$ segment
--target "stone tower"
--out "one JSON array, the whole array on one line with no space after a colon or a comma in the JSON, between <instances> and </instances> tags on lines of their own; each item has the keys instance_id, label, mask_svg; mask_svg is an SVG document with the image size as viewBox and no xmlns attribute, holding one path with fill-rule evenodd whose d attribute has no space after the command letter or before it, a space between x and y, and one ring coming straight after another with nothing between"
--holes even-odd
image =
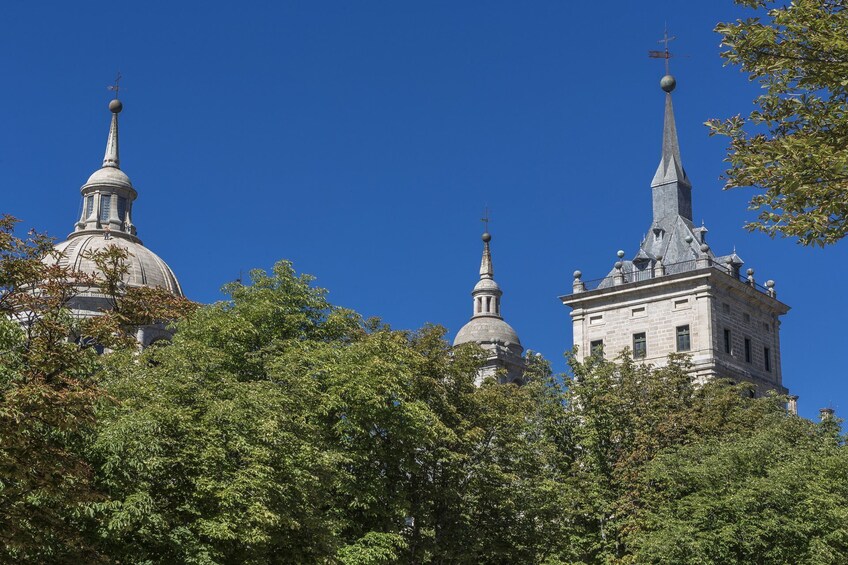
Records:
<instances>
[{"instance_id":1,"label":"stone tower","mask_svg":"<svg viewBox=\"0 0 848 565\"><path fill-rule=\"evenodd\" d=\"M493 278L493 268L490 248L491 234L485 233L481 236L484 243L483 254L480 269L480 279L472 291L473 303L472 319L459 330L454 341L454 346L470 342L477 343L487 352L487 358L478 375L478 385L486 376L497 376L500 383L522 383L525 365L522 346L515 330L503 320L501 313L501 303L502 291Z\"/></svg>"},{"instance_id":2,"label":"stone tower","mask_svg":"<svg viewBox=\"0 0 848 565\"><path fill-rule=\"evenodd\" d=\"M784 394L780 362L779 317L790 309L777 299L773 280L766 281L764 288L756 283L752 268L742 275L743 260L734 252L721 256L715 255L707 242L707 227L695 227L692 220L692 185L682 164L674 117L671 93L676 85L675 79L668 74L660 82L666 96L661 161L651 184L653 217L649 230L633 260L624 260L624 251L618 251L618 259L609 275L595 283L584 283L580 271L575 272L572 293L561 298L563 304L572 308L573 336L580 360L599 348L610 359L629 347L635 357L657 365L663 364L670 352L691 354L695 379L723 378L753 383L759 395L770 389Z\"/></svg>"},{"instance_id":3,"label":"stone tower","mask_svg":"<svg viewBox=\"0 0 848 565\"><path fill-rule=\"evenodd\" d=\"M102 167L93 173L81 188L82 210L72 232L65 241L58 243L55 247L61 253L58 260L61 265L71 267L81 272L98 274L98 268L87 256L86 252L99 250L111 245L126 249L129 254L128 262L129 274L125 284L129 286L149 286L162 288L182 297L181 287L170 267L154 253L143 246L132 219L133 204L137 197L137 193L129 178L120 168L118 128L118 115L122 110L122 103L116 98L110 102L111 122ZM69 305L75 315L83 317L95 316L111 307L110 299L97 291L88 288L80 290ZM170 337L170 333L162 323L138 328L137 338L142 346L146 346L159 339ZM50 263L56 259L50 257L45 260Z\"/></svg>"}]
</instances>

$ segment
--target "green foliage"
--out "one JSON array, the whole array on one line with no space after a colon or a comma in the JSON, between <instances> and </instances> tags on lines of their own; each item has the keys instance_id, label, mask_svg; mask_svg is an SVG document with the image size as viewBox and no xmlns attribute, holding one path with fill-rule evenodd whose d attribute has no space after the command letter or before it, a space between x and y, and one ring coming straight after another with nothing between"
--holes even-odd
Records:
<instances>
[{"instance_id":1,"label":"green foliage","mask_svg":"<svg viewBox=\"0 0 848 565\"><path fill-rule=\"evenodd\" d=\"M722 35L723 55L728 64L738 65L763 87L764 93L756 99L757 109L746 118L739 116L723 121L711 119L708 123L713 133L728 136L730 140L726 188L752 186L760 191L751 199L750 208L759 212L758 219L746 227L773 235L796 237L804 245L825 245L835 243L848 233L848 81L848 13L844 0L797 0L781 6L772 0L735 0L759 11L758 16L716 26L716 31Z\"/></svg>"},{"instance_id":2,"label":"green foliage","mask_svg":"<svg viewBox=\"0 0 848 565\"><path fill-rule=\"evenodd\" d=\"M92 346L97 342L115 347L134 347L131 323L143 317L132 297L141 295L131 288L117 296L111 292L125 271L124 257L108 250L92 257L104 263L103 279L61 265L50 238L30 231L24 239L15 235L15 219L5 215L0 220L0 562L32 563L97 562L100 558L80 528L81 511L103 497L93 485L93 469L82 453L96 422L95 407L102 394L95 377L101 362ZM80 320L69 313L68 304L80 290L98 289L120 306L120 312L106 314L98 319ZM152 303L159 320L178 315L165 291L145 290L140 292ZM180 304L186 312L189 308L184 300Z\"/></svg>"},{"instance_id":3,"label":"green foliage","mask_svg":"<svg viewBox=\"0 0 848 565\"><path fill-rule=\"evenodd\" d=\"M643 510L639 518L640 528L631 535L636 561L642 563L701 562L829 564L844 562L848 551L848 453L830 429L799 418L772 417L752 433L681 446L661 455L651 462L644 478Z\"/></svg>"},{"instance_id":4,"label":"green foliage","mask_svg":"<svg viewBox=\"0 0 848 565\"><path fill-rule=\"evenodd\" d=\"M499 385L494 377L474 385L484 352L472 344L451 348L439 326L401 332L328 303L325 291L281 261L271 273L252 271L250 284L227 285L228 300L201 308L131 292L120 285L122 260L115 251L101 255L107 282L90 280L39 261L50 242L16 240L0 228L0 276L8 281L0 298L0 422L0 562L106 562L155 564L394 563L641 563L645 562L830 563L848 559L848 481L844 441L834 420L818 426L785 414L782 397L750 398L748 388L717 381L694 386L686 357L672 356L663 367L646 366L625 355L613 362L594 355L583 364L571 359L572 376L553 375L546 360L530 354L524 386ZM75 322L64 307L79 285L111 286L114 311L93 324ZM136 322L165 319L183 312L173 343L146 348L120 347ZM68 335L107 340L114 350L101 356Z\"/></svg>"},{"instance_id":5,"label":"green foliage","mask_svg":"<svg viewBox=\"0 0 848 565\"><path fill-rule=\"evenodd\" d=\"M379 565L396 563L400 556L398 550L405 548L406 544L404 538L397 534L391 534L370 532L354 543L343 547L337 553L338 561L343 565Z\"/></svg>"},{"instance_id":6,"label":"green foliage","mask_svg":"<svg viewBox=\"0 0 848 565\"><path fill-rule=\"evenodd\" d=\"M553 468L555 449L540 432L541 406L555 414L556 395L538 404L549 370L541 360L533 363L540 382L521 388L488 382L478 389L474 384L481 353L473 346L453 350L443 338L444 329L429 326L418 332L397 332L373 322L364 325L353 313L328 305L323 291L281 261L270 275L255 270L251 285L229 285L230 300L201 309L181 323L172 345L145 351L142 356L112 355L105 373L111 401L100 405L98 434L90 452L108 501L92 505L94 530L103 551L117 559L161 563L281 563L335 560L346 563L423 562L438 558L470 563L531 561L548 527L543 519L557 513L549 495L558 491L558 482L543 475Z\"/></svg>"},{"instance_id":7,"label":"green foliage","mask_svg":"<svg viewBox=\"0 0 848 565\"><path fill-rule=\"evenodd\" d=\"M678 446L708 441L734 434L744 436L772 417L783 417L784 411L780 398L750 399L746 387L713 381L701 386L693 386L686 357L671 356L666 366L657 368L634 362L628 353L613 363L595 355L582 364L572 361L573 377L567 380L568 423L563 426L571 436L570 446L559 452L568 464L569 498L561 511L569 526L566 530L568 541L557 556L565 562L629 563L632 557L634 532L640 532L644 497L646 467L660 455Z\"/></svg>"},{"instance_id":8,"label":"green foliage","mask_svg":"<svg viewBox=\"0 0 848 565\"><path fill-rule=\"evenodd\" d=\"M23 239L14 234L15 219L5 216L0 219L0 562L38 563L86 557L90 562L85 541L69 522L69 509L97 496L90 484L91 469L80 455L81 441L93 422L93 405L98 393L91 378L95 365L93 353L66 341L73 321L64 308L69 292L65 283L74 276L62 268L46 266L40 259L52 250L51 239L31 232Z\"/></svg>"}]
</instances>

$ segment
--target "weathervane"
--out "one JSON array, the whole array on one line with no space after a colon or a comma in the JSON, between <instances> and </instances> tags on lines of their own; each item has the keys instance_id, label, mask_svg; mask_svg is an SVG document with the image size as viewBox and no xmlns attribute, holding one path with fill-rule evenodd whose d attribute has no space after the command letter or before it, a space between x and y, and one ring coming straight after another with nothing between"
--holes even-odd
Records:
<instances>
[{"instance_id":1,"label":"weathervane","mask_svg":"<svg viewBox=\"0 0 848 565\"><path fill-rule=\"evenodd\" d=\"M667 27L666 25L663 39L659 40L658 43L664 44L664 50L653 50L648 52L650 58L663 59L665 60L665 69L666 75L670 74L669 69L669 59L674 56L669 50L669 42L675 40L677 36L669 36Z\"/></svg>"},{"instance_id":2,"label":"weathervane","mask_svg":"<svg viewBox=\"0 0 848 565\"><path fill-rule=\"evenodd\" d=\"M488 226L490 219L490 210L487 205L484 209L483 214L483 218L481 218L481 220L484 224L484 232L488 233Z\"/></svg>"},{"instance_id":3,"label":"weathervane","mask_svg":"<svg viewBox=\"0 0 848 565\"><path fill-rule=\"evenodd\" d=\"M117 73L114 84L112 85L107 86L107 89L115 92L115 99L117 99L120 88L119 83L122 78L121 72L117 72Z\"/></svg>"}]
</instances>

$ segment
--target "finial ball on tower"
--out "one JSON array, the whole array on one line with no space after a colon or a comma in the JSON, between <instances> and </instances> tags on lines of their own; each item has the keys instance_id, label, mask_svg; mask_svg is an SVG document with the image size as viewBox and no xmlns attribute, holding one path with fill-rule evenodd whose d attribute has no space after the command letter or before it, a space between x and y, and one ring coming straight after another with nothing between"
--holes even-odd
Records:
<instances>
[{"instance_id":1,"label":"finial ball on tower","mask_svg":"<svg viewBox=\"0 0 848 565\"><path fill-rule=\"evenodd\" d=\"M676 79L671 75L666 75L660 80L660 85L663 91L670 93L675 89L676 85Z\"/></svg>"},{"instance_id":2,"label":"finial ball on tower","mask_svg":"<svg viewBox=\"0 0 848 565\"><path fill-rule=\"evenodd\" d=\"M491 236L488 232L484 232L482 236L482 240L487 243L490 241L491 241Z\"/></svg>"},{"instance_id":3,"label":"finial ball on tower","mask_svg":"<svg viewBox=\"0 0 848 565\"><path fill-rule=\"evenodd\" d=\"M123 107L122 102L116 98L109 102L109 110L113 113L117 114L121 112Z\"/></svg>"}]
</instances>

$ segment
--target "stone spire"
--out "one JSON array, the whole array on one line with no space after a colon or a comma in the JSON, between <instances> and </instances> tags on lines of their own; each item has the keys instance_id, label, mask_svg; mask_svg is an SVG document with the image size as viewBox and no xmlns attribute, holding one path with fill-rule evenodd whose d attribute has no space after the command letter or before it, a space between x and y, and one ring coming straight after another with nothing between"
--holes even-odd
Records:
<instances>
[{"instance_id":1,"label":"stone spire","mask_svg":"<svg viewBox=\"0 0 848 565\"><path fill-rule=\"evenodd\" d=\"M81 189L83 201L81 214L71 235L84 233L101 232L105 238L121 237L138 241L135 227L132 221L132 207L137 194L128 176L120 169L118 123L118 114L124 109L121 101L116 98L109 102L109 109L112 115L102 167L91 175Z\"/></svg>"},{"instance_id":2,"label":"stone spire","mask_svg":"<svg viewBox=\"0 0 848 565\"><path fill-rule=\"evenodd\" d=\"M118 128L118 115L122 109L122 103L116 98L109 103L109 108L112 113L111 123L104 157L102 167L109 167L120 168Z\"/></svg>"},{"instance_id":3,"label":"stone spire","mask_svg":"<svg viewBox=\"0 0 848 565\"><path fill-rule=\"evenodd\" d=\"M490 247L491 235L487 232L482 235L484 246L480 270L480 280L475 287L472 293L475 299L474 306L473 317L484 316L492 316L500 318L500 299L503 293L493 278L493 267Z\"/></svg>"},{"instance_id":4,"label":"stone spire","mask_svg":"<svg viewBox=\"0 0 848 565\"><path fill-rule=\"evenodd\" d=\"M481 279L484 278L493 279L493 269L492 260L489 243L491 240L491 235L487 232L483 234L482 239L484 242L484 249L481 262L480 273Z\"/></svg>"},{"instance_id":5,"label":"stone spire","mask_svg":"<svg viewBox=\"0 0 848 565\"><path fill-rule=\"evenodd\" d=\"M661 81L661 87L665 92L665 106L662 151L661 160L651 184L653 195L653 212L655 225L663 226L675 221L677 216L692 221L691 185L682 163L675 122L671 93L676 85L676 80L670 75L665 75Z\"/></svg>"}]
</instances>

